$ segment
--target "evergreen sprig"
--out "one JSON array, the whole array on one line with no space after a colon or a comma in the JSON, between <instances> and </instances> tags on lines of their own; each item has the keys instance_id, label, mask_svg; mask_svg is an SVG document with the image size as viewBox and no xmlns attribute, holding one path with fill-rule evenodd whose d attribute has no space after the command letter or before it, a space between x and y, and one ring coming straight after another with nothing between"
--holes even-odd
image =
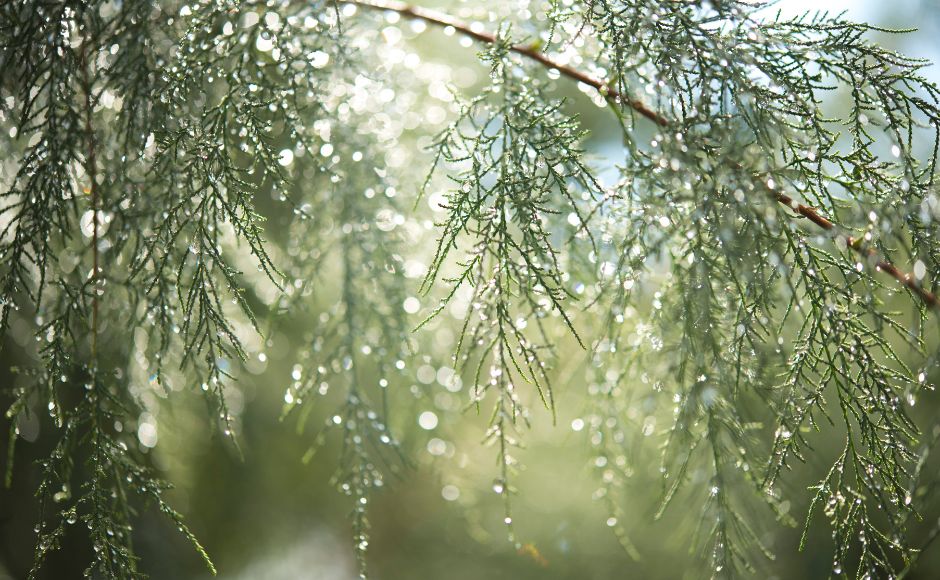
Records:
<instances>
[{"instance_id":1,"label":"evergreen sprig","mask_svg":"<svg viewBox=\"0 0 940 580\"><path fill-rule=\"evenodd\" d=\"M478 408L489 391L497 396L485 440L497 446L500 474L497 486L506 503L505 523L511 526L510 481L516 460L509 451L521 444L514 432L518 421L528 422L528 411L516 388L519 382L531 384L543 404L554 413L554 401L547 365L553 343L544 320L557 315L582 346L581 339L568 313L568 302L573 298L549 221L555 216L567 215L580 231L588 231L589 204L601 188L581 158L580 140L584 135L576 119L562 114L563 102L549 102L536 85L519 83L520 62L510 57L510 42L499 39L481 55L490 66L492 84L479 97L463 104L457 119L438 137L434 145L435 166L457 170L448 176L454 185L442 207L447 211L436 249L422 287L428 293L438 279L444 278L452 288L425 322L440 314L464 285L471 287L470 304L453 357L462 368L474 360L472 401ZM462 243L469 243L469 251L457 261L457 272L451 276L442 274L453 251Z\"/></svg>"},{"instance_id":2,"label":"evergreen sprig","mask_svg":"<svg viewBox=\"0 0 940 580\"><path fill-rule=\"evenodd\" d=\"M187 382L208 393L228 436L238 424L225 399L268 324L308 324L284 401L301 426L320 409L314 399L336 397L306 460L334 429L342 442L333 483L352 499L353 536L360 572L365 577L372 495L407 462L406 449L392 433L391 389L403 385L409 341L406 314L420 302L409 295L405 236L416 232L397 198L411 184L387 150L422 141L389 119L417 100L388 72L394 61L371 46L383 25L404 17L454 31L480 44L490 80L472 96L454 95L456 117L431 143L433 165L420 194L446 182L434 249L418 294L445 296L418 328L458 311L467 298L453 360L470 381L470 406L494 399L485 441L498 449L496 484L512 539L514 475L532 400L538 399L556 417L552 364L563 341L581 345L591 401L583 422L610 527L634 556L618 496L629 492L642 439L662 442L660 517L681 497L701 505L697 544L715 577L752 573L774 554L762 539L767 515L792 526L790 472L819 454L812 444L822 435L843 441L808 497L802 541L821 517L833 531L833 576L904 576L938 532L916 546L909 533L937 482L923 471L937 438L909 408L928 387L940 267L940 205L935 177L940 139L940 90L920 74L926 63L886 50L868 39L879 29L823 13L797 17L767 16L768 5L746 1L600 0L543 3L539 19L490 31L440 13L387 0L312 1L58 2L24 0L0 5L0 133L14 170L0 175L0 332L35 336L9 408L11 462L18 422L33 413L48 414L55 440L41 471L34 579L76 521L83 522L94 549L85 577L142 578L132 540L136 496L170 518L215 572L203 548L163 497L168 486L151 473L137 429L155 409L135 377L145 370L151 390ZM615 186L605 187L583 153L584 129L555 90L572 80L619 125L622 142ZM631 399L647 384L650 415L637 421ZM282 314L309 311L302 323ZM580 322L602 320L596 334ZM271 231L271 215L289 227Z\"/></svg>"}]
</instances>

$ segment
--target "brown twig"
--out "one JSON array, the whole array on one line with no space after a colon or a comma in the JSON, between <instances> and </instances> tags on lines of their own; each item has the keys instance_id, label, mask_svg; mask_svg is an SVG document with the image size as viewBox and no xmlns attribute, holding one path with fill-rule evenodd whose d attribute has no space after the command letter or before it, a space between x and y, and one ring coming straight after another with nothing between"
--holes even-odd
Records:
<instances>
[{"instance_id":1,"label":"brown twig","mask_svg":"<svg viewBox=\"0 0 940 580\"><path fill-rule=\"evenodd\" d=\"M918 284L913 276L899 269L891 263L885 260L878 260L875 264L876 270L885 272L905 286L921 299L930 308L937 308L940 304L938 297ZM808 219L825 230L834 230L837 226L831 221L818 213L815 208L798 203L785 193L775 192L775 197L779 202L791 208L800 215ZM849 235L844 235L847 246L865 258L877 258L877 251L873 248L864 244L863 240Z\"/></svg>"},{"instance_id":2,"label":"brown twig","mask_svg":"<svg viewBox=\"0 0 940 580\"><path fill-rule=\"evenodd\" d=\"M525 45L512 45L511 51L541 64L547 68L556 70L562 75L597 89L604 97L617 103L625 103L638 114L657 125L665 128L673 124L671 120L652 109L640 100L630 98L620 93L603 80L591 76L583 72L555 61L533 46ZM479 42L495 44L499 39L491 33L474 29L468 24L443 13L391 0L337 0L341 3L353 5L370 10L395 12L404 17L423 21L436 26L453 29ZM918 296L928 308L940 308L940 298L920 285L912 275L901 270L887 260L880 260L875 263L876 270L885 272ZM836 224L821 214L816 208L796 202L790 196L767 188L767 192L783 205L827 231L833 231L838 229ZM867 259L875 258L878 253L875 249L864 244L862 240L840 232L849 248Z\"/></svg>"},{"instance_id":3,"label":"brown twig","mask_svg":"<svg viewBox=\"0 0 940 580\"><path fill-rule=\"evenodd\" d=\"M595 88L609 99L626 102L634 111L651 121L661 126L667 126L669 121L639 100L629 99L622 95L603 81L569 66L558 63L550 58L533 46L527 45L512 45L510 50L537 62L550 69L556 69L562 75ZM405 17L419 20L442 27L450 27L471 38L484 43L495 44L499 39L493 34L482 31L476 31L470 26L443 13L414 6L393 0L340 0L341 3L350 4L369 9L390 11L398 13Z\"/></svg>"}]
</instances>

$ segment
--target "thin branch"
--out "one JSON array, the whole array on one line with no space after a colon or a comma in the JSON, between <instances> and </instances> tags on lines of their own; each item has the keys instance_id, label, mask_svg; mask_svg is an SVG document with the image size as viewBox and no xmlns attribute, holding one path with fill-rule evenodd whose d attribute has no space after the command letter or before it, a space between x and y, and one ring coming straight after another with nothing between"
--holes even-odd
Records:
<instances>
[{"instance_id":1,"label":"thin branch","mask_svg":"<svg viewBox=\"0 0 940 580\"><path fill-rule=\"evenodd\" d=\"M84 96L84 126L87 151L85 155L85 171L89 179L89 191L91 198L92 224L92 242L93 268L90 281L92 292L92 360L97 368L97 349L99 308L98 299L99 255L98 242L99 228L98 207L97 168L95 134L92 124L93 107L92 100L93 83L89 75L89 65L87 57L87 46L89 42L87 38L82 44L80 50L80 63Z\"/></svg>"},{"instance_id":2,"label":"thin branch","mask_svg":"<svg viewBox=\"0 0 940 580\"><path fill-rule=\"evenodd\" d=\"M940 304L940 299L933 293L922 287L911 274L902 271L886 260L880 260L875 263L876 270L885 272L912 291L930 308L937 308ZM815 208L798 203L785 193L775 192L774 197L781 203L787 206L825 230L835 230L837 227L835 223L821 215ZM874 248L865 245L862 239L848 235L844 235L847 246L865 258L874 258L878 255Z\"/></svg>"},{"instance_id":3,"label":"thin branch","mask_svg":"<svg viewBox=\"0 0 940 580\"><path fill-rule=\"evenodd\" d=\"M670 121L638 100L626 98L605 82L576 69L556 62L541 52L536 46L526 45L512 45L510 50L537 62L550 69L555 69L565 76L595 88L608 99L625 102L640 115L663 127L669 126ZM405 17L420 20L441 27L450 27L475 40L495 45L498 41L496 35L483 31L475 31L470 25L443 13L391 0L339 0L340 3L355 5L366 9L390 11L398 13Z\"/></svg>"},{"instance_id":4,"label":"thin branch","mask_svg":"<svg viewBox=\"0 0 940 580\"><path fill-rule=\"evenodd\" d=\"M661 127L668 127L674 124L671 120L655 111L639 100L629 98L615 90L609 83L551 59L533 45L512 45L509 50L541 64L547 68L556 70L562 75L597 89L605 98L616 103L625 103L638 114ZM406 17L444 28L449 27L479 42L494 44L499 40L491 33L474 29L469 24L440 12L406 4L395 0L339 0L339 3L354 5L365 9L394 12ZM920 285L910 273L905 272L886 260L880 260L875 264L876 270L885 272L918 296L928 308L937 309L940 305L940 298ZM764 186L766 192L773 196L777 201L822 228L831 231L839 229L836 224L821 214L816 208L796 202L789 195L771 190ZM863 240L844 233L838 232L846 241L848 247L866 259L875 257L879 254L875 249L864 244Z\"/></svg>"}]
</instances>

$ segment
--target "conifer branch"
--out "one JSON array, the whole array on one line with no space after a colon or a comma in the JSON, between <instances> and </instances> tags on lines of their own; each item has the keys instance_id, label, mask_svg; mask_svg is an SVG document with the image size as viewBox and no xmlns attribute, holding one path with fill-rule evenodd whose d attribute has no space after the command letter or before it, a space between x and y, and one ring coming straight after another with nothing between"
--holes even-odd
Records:
<instances>
[{"instance_id":1,"label":"conifer branch","mask_svg":"<svg viewBox=\"0 0 940 580\"><path fill-rule=\"evenodd\" d=\"M940 300L937 295L929 291L919 284L911 274L903 271L890 262L884 259L879 259L875 264L875 268L886 273L905 286L913 293L920 298L927 307L935 310L940 304ZM775 192L775 196L778 201L825 230L833 231L837 229L837 225L833 222L819 213L815 208L799 203L789 196L781 192ZM848 247L863 257L871 259L877 259L878 253L875 249L864 244L863 239L845 234L844 238Z\"/></svg>"},{"instance_id":2,"label":"conifer branch","mask_svg":"<svg viewBox=\"0 0 940 580\"><path fill-rule=\"evenodd\" d=\"M79 533L94 545L86 577L142 578L134 545L136 496L171 519L214 573L205 551L162 496L168 486L147 469L146 450L156 444L160 388L192 384L206 392L229 436L242 407L225 403L244 362L282 350L279 328L246 341L267 315L302 338L284 395L285 415L321 423L304 461L333 437L338 448L333 484L350 499L355 558L365 576L372 498L409 463L408 418L388 410L407 391L424 407L416 426L432 432L463 390L473 407L492 402L484 442L498 454L494 486L513 542L515 481L532 404L540 400L556 420L554 387L585 393L590 412L570 425L585 434L608 524L630 555L639 520L620 500L640 486L660 495L662 511L689 498L702 504L696 540L716 577L755 572L773 543L756 509L788 526L797 519L832 527L834 576L904 575L938 534L914 523L935 508L936 474L921 478L927 452L916 453L928 412L910 410L937 373L928 311L940 309L940 198L935 175L940 155L940 89L917 72L926 64L870 42L871 26L828 16L764 17L764 3L747 0L554 0L451 15L394 0L94 2L79 5L24 0L0 6L0 144L11 151L0 165L0 330L29 366L13 386L7 484L20 425L37 413L52 451L41 462L33 578ZM585 127L553 89L562 75L620 122L619 181L609 188L586 162ZM420 45L402 44L426 26L476 45L490 81L468 100L446 85L478 86L471 71L424 61ZM409 331L422 308L434 342L415 366ZM905 315L885 309L882 300L897 293L874 271L882 271L916 295ZM816 484L791 508L788 472L799 461ZM437 153L423 186L411 170L414 145ZM844 91L848 105L831 112L823 94ZM450 454L450 442L430 440L428 454ZM569 365L575 341L591 355ZM416 90L401 64L429 83ZM420 105L434 110L420 135ZM659 475L641 467L660 454ZM426 300L442 286L446 295L437 306ZM452 346L449 366L432 358ZM571 408L558 396L558 418ZM912 263L913 276L893 264Z\"/></svg>"},{"instance_id":3,"label":"conifer branch","mask_svg":"<svg viewBox=\"0 0 940 580\"><path fill-rule=\"evenodd\" d=\"M79 60L84 98L84 127L86 144L85 163L85 171L89 181L89 194L91 198L92 224L92 244L93 267L89 282L91 287L92 295L92 320L91 345L92 361L96 369L97 353L99 309L98 291L99 275L99 248L98 240L99 232L97 168L95 135L92 118L94 112L92 99L93 85L89 72L89 66L87 52L88 39L84 39L80 49Z\"/></svg>"},{"instance_id":4,"label":"conifer branch","mask_svg":"<svg viewBox=\"0 0 940 580\"><path fill-rule=\"evenodd\" d=\"M674 124L672 120L655 111L640 100L631 98L619 92L609 83L569 66L561 64L543 53L536 45L515 44L509 47L510 51L540 64L550 70L557 70L561 75L594 88L606 99L615 104L624 104L646 119L663 128L667 128ZM495 45L499 40L496 35L480 30L447 14L391 0L339 0L344 4L349 4L372 10L395 12L405 17L422 21L443 28L449 27L479 42ZM875 263L876 270L884 272L909 289L930 309L940 308L940 299L916 281L913 275L903 271L886 259L880 259ZM777 201L825 230L834 231L838 226L814 207L797 202L788 195L765 188ZM850 249L867 259L876 259L878 251L849 234L839 233ZM734 168L741 169L736 163L728 161Z\"/></svg>"},{"instance_id":5,"label":"conifer branch","mask_svg":"<svg viewBox=\"0 0 940 580\"><path fill-rule=\"evenodd\" d=\"M621 95L607 83L572 67L557 62L546 55L535 45L516 44L511 46L509 50L541 64L549 69L556 69L562 75L597 89L600 93L610 99L618 102L623 101L639 114L656 124L665 127L670 124L669 120L647 106L641 101ZM495 44L500 41L496 35L480 30L447 14L391 0L340 0L340 3L356 5L367 9L396 12L407 18L416 19L440 27L451 27L457 31L477 41L489 44Z\"/></svg>"}]
</instances>

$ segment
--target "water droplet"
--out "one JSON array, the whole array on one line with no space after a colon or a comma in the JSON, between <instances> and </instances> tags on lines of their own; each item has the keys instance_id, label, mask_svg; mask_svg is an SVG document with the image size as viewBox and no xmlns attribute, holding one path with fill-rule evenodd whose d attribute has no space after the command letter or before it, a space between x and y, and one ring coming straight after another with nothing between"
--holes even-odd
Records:
<instances>
[{"instance_id":1,"label":"water droplet","mask_svg":"<svg viewBox=\"0 0 940 580\"><path fill-rule=\"evenodd\" d=\"M430 411L424 411L419 415L418 419L418 423L421 428L427 430L431 430L437 427L438 423L438 417L434 412Z\"/></svg>"},{"instance_id":2,"label":"water droplet","mask_svg":"<svg viewBox=\"0 0 940 580\"><path fill-rule=\"evenodd\" d=\"M430 454L434 456L440 456L446 453L447 445L444 441L438 438L432 438L427 445L427 449Z\"/></svg>"},{"instance_id":3,"label":"water droplet","mask_svg":"<svg viewBox=\"0 0 940 580\"><path fill-rule=\"evenodd\" d=\"M421 306L420 302L417 298L413 297L407 297L403 303L403 308L406 313L413 314L419 311Z\"/></svg>"}]
</instances>

